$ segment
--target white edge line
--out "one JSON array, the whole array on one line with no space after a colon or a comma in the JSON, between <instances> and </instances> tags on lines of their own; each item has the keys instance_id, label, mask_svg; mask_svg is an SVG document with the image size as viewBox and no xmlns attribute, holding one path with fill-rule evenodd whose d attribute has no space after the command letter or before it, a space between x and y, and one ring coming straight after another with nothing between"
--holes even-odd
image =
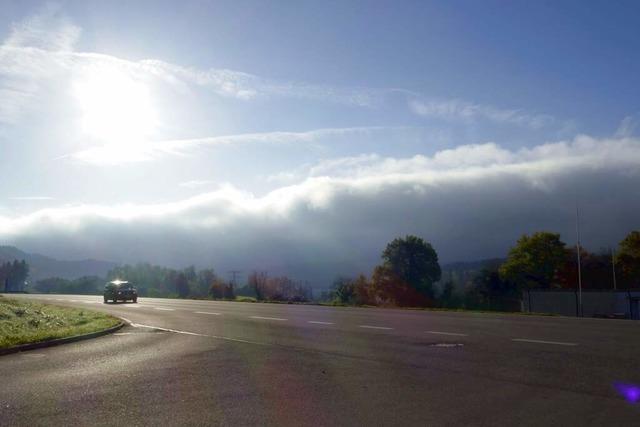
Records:
<instances>
[{"instance_id":1,"label":"white edge line","mask_svg":"<svg viewBox=\"0 0 640 427\"><path fill-rule=\"evenodd\" d=\"M547 344L559 345L568 346L576 346L579 344L575 343L564 342L548 341L543 340L527 339L521 339L515 338L511 341L522 342L534 343Z\"/></svg>"},{"instance_id":2,"label":"white edge line","mask_svg":"<svg viewBox=\"0 0 640 427\"><path fill-rule=\"evenodd\" d=\"M315 321L309 321L307 322L313 324L330 325L334 325L334 323L332 322Z\"/></svg>"},{"instance_id":3,"label":"white edge line","mask_svg":"<svg viewBox=\"0 0 640 427\"><path fill-rule=\"evenodd\" d=\"M156 307L152 307L157 310L170 311L175 311L175 309L168 308Z\"/></svg>"},{"instance_id":4,"label":"white edge line","mask_svg":"<svg viewBox=\"0 0 640 427\"><path fill-rule=\"evenodd\" d=\"M442 335L461 336L468 336L468 334L458 333L447 332L433 331L425 331L426 333L433 334Z\"/></svg>"},{"instance_id":5,"label":"white edge line","mask_svg":"<svg viewBox=\"0 0 640 427\"><path fill-rule=\"evenodd\" d=\"M374 329L387 330L391 330L394 328L388 327L377 326L363 325L357 325L361 328Z\"/></svg>"},{"instance_id":6,"label":"white edge line","mask_svg":"<svg viewBox=\"0 0 640 427\"><path fill-rule=\"evenodd\" d=\"M209 312L196 311L193 313L198 314L215 315L221 315L221 313Z\"/></svg>"},{"instance_id":7,"label":"white edge line","mask_svg":"<svg viewBox=\"0 0 640 427\"><path fill-rule=\"evenodd\" d=\"M263 343L247 340L240 339L221 336L213 335L208 335L191 332L172 329L148 325L141 324L131 323L131 326L136 327L146 328L170 332L195 336L205 337L223 340L248 344L261 345L266 346L271 344L268 343Z\"/></svg>"}]
</instances>

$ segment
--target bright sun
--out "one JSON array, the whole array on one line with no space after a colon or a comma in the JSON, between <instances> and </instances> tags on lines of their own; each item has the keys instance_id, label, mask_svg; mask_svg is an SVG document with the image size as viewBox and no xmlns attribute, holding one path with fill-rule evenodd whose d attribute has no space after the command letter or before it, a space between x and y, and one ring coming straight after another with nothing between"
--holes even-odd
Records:
<instances>
[{"instance_id":1,"label":"bright sun","mask_svg":"<svg viewBox=\"0 0 640 427\"><path fill-rule=\"evenodd\" d=\"M151 135L156 123L155 113L147 85L134 79L122 71L115 69L101 68L90 72L74 84L74 93L81 111L81 126L83 133L91 136L112 147L131 148L144 143L147 138Z\"/></svg>"}]
</instances>

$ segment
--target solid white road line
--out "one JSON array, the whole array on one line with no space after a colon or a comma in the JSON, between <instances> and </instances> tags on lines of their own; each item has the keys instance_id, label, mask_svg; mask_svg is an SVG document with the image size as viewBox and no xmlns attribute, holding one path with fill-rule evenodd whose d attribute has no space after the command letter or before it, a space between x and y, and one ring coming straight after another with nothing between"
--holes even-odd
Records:
<instances>
[{"instance_id":1,"label":"solid white road line","mask_svg":"<svg viewBox=\"0 0 640 427\"><path fill-rule=\"evenodd\" d=\"M268 343L264 343L222 336L201 334L192 332L178 330L148 325L141 324L131 323L131 326L138 328L147 328L180 334L212 338L217 339L234 342L250 344L268 346Z\"/></svg>"},{"instance_id":2,"label":"solid white road line","mask_svg":"<svg viewBox=\"0 0 640 427\"><path fill-rule=\"evenodd\" d=\"M447 332L435 331L426 331L426 333L433 334L441 335L460 336L468 336L468 334L458 333Z\"/></svg>"},{"instance_id":3,"label":"solid white road line","mask_svg":"<svg viewBox=\"0 0 640 427\"><path fill-rule=\"evenodd\" d=\"M313 324L328 325L332 325L335 324L331 322L315 321L309 321L307 322Z\"/></svg>"},{"instance_id":4,"label":"solid white road line","mask_svg":"<svg viewBox=\"0 0 640 427\"><path fill-rule=\"evenodd\" d=\"M375 326L365 325L359 325L360 328L374 329L387 330L391 330L394 328L388 327Z\"/></svg>"},{"instance_id":5,"label":"solid white road line","mask_svg":"<svg viewBox=\"0 0 640 427\"><path fill-rule=\"evenodd\" d=\"M517 339L512 339L512 341L521 342L533 343L546 344L558 345L567 346L575 346L579 344L575 343L565 342L547 341L543 340L527 339L521 339L515 338Z\"/></svg>"},{"instance_id":6,"label":"solid white road line","mask_svg":"<svg viewBox=\"0 0 640 427\"><path fill-rule=\"evenodd\" d=\"M215 315L221 315L221 313L209 312L207 312L197 311L193 313L198 314Z\"/></svg>"},{"instance_id":7,"label":"solid white road line","mask_svg":"<svg viewBox=\"0 0 640 427\"><path fill-rule=\"evenodd\" d=\"M282 321L286 321L289 319L279 318L269 317L255 316L251 316L249 317L253 319L268 320Z\"/></svg>"},{"instance_id":8,"label":"solid white road line","mask_svg":"<svg viewBox=\"0 0 640 427\"><path fill-rule=\"evenodd\" d=\"M156 307L152 307L157 310L170 311L175 311L174 309L168 308Z\"/></svg>"}]
</instances>

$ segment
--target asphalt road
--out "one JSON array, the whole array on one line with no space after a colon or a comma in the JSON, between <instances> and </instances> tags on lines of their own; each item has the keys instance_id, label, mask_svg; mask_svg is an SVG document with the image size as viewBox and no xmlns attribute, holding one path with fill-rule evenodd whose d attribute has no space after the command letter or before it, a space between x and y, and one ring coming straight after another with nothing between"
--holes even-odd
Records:
<instances>
[{"instance_id":1,"label":"asphalt road","mask_svg":"<svg viewBox=\"0 0 640 427\"><path fill-rule=\"evenodd\" d=\"M140 298L139 303L103 304L100 296L22 295L50 303L106 311L133 323L115 334L91 340L0 357L0 425L268 425L281 426L396 425L400 426L477 425L603 425L640 425L640 404L627 401L614 386L619 383L640 385L640 322L553 317L220 302Z\"/></svg>"}]
</instances>

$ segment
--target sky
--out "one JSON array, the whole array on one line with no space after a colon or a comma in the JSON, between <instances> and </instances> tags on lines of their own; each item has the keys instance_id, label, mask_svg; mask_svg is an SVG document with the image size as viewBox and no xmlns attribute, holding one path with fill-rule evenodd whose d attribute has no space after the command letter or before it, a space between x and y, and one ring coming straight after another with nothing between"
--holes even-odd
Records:
<instances>
[{"instance_id":1,"label":"sky","mask_svg":"<svg viewBox=\"0 0 640 427\"><path fill-rule=\"evenodd\" d=\"M568 244L575 244L576 208L580 211L581 240L594 251L616 245L629 231L640 228L640 28L635 20L640 11L638 2L416 1L210 1L83 1L37 2L0 0L0 242L61 259L94 258L123 262L149 262L178 267L193 264L220 270L264 270L322 284L337 276L370 271L388 241L412 233L431 241L443 263L504 256L520 235L540 230L559 232Z\"/></svg>"}]
</instances>

